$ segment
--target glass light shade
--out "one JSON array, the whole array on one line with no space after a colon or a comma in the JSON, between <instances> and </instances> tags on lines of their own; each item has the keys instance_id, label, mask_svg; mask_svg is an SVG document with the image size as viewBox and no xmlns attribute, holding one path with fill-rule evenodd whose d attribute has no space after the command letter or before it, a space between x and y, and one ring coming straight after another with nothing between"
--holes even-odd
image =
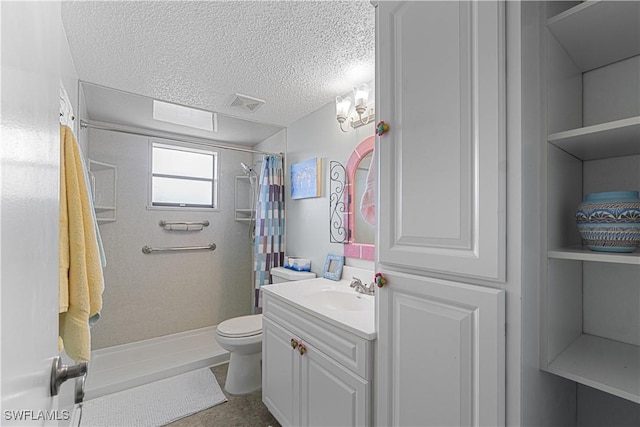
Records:
<instances>
[{"instance_id":1,"label":"glass light shade","mask_svg":"<svg viewBox=\"0 0 640 427\"><path fill-rule=\"evenodd\" d=\"M355 106L358 107L365 107L368 101L370 89L366 83L364 83L357 88L354 88L354 92Z\"/></svg>"},{"instance_id":2,"label":"glass light shade","mask_svg":"<svg viewBox=\"0 0 640 427\"><path fill-rule=\"evenodd\" d=\"M348 96L343 98L339 96L336 99L336 115L339 122L340 119L345 120L348 114L351 104L351 100Z\"/></svg>"}]
</instances>

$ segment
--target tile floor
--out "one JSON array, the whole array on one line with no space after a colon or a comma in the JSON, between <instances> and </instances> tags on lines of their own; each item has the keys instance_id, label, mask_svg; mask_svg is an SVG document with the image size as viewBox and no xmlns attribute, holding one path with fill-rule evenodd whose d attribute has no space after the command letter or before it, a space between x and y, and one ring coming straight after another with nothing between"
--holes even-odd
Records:
<instances>
[{"instance_id":1,"label":"tile floor","mask_svg":"<svg viewBox=\"0 0 640 427\"><path fill-rule=\"evenodd\" d=\"M262 402L262 391L258 390L249 394L241 396L236 396L230 395L225 392L228 401L169 424L167 426L174 427L280 427L280 425L267 409ZM211 368L221 387L223 387L225 382L228 367L228 363Z\"/></svg>"}]
</instances>

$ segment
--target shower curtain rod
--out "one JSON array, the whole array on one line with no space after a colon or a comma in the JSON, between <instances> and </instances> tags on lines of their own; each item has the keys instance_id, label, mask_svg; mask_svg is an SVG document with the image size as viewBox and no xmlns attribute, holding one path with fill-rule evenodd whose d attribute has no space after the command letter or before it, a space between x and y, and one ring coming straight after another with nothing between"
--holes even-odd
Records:
<instances>
[{"instance_id":1,"label":"shower curtain rod","mask_svg":"<svg viewBox=\"0 0 640 427\"><path fill-rule=\"evenodd\" d=\"M112 123L95 121L89 121L80 119L80 129L92 128L92 129L112 131L146 137L158 138L178 142L186 142L192 144L201 146L232 150L256 154L273 155L282 157L284 153L277 153L267 152L236 146L214 143L204 142L209 140L205 138L185 136L169 132L161 131L156 131L148 129L142 129L124 125L120 125Z\"/></svg>"}]
</instances>

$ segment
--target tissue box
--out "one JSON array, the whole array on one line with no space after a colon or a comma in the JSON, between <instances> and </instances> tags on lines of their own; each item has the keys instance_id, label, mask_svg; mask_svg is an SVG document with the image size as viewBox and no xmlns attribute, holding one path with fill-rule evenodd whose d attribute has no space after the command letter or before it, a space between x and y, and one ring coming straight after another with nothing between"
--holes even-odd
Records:
<instances>
[{"instance_id":1,"label":"tissue box","mask_svg":"<svg viewBox=\"0 0 640 427\"><path fill-rule=\"evenodd\" d=\"M297 257L288 257L285 267L297 271L311 271L311 263L310 259L303 258Z\"/></svg>"}]
</instances>

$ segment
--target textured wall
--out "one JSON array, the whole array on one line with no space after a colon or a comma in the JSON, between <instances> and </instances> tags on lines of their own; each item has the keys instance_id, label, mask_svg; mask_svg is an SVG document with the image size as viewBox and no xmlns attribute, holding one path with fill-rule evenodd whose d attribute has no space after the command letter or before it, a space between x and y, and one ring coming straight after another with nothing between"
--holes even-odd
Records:
<instances>
[{"instance_id":1,"label":"textured wall","mask_svg":"<svg viewBox=\"0 0 640 427\"><path fill-rule=\"evenodd\" d=\"M117 221L102 224L100 228L108 260L105 276L104 306L101 319L92 330L92 340L94 349L135 341L217 324L225 319L250 313L251 299L251 267L247 225L234 221L234 176L241 173L240 162L250 163L250 154L226 150L220 150L219 211L209 212L150 210L146 208L149 167L149 138L105 131L90 130L90 158L117 165ZM163 230L158 224L161 219L194 221L209 220L211 225L200 232L180 232ZM154 247L203 245L215 242L218 248L213 252L207 251L143 254L140 249L146 245Z\"/></svg>"}]
</instances>

